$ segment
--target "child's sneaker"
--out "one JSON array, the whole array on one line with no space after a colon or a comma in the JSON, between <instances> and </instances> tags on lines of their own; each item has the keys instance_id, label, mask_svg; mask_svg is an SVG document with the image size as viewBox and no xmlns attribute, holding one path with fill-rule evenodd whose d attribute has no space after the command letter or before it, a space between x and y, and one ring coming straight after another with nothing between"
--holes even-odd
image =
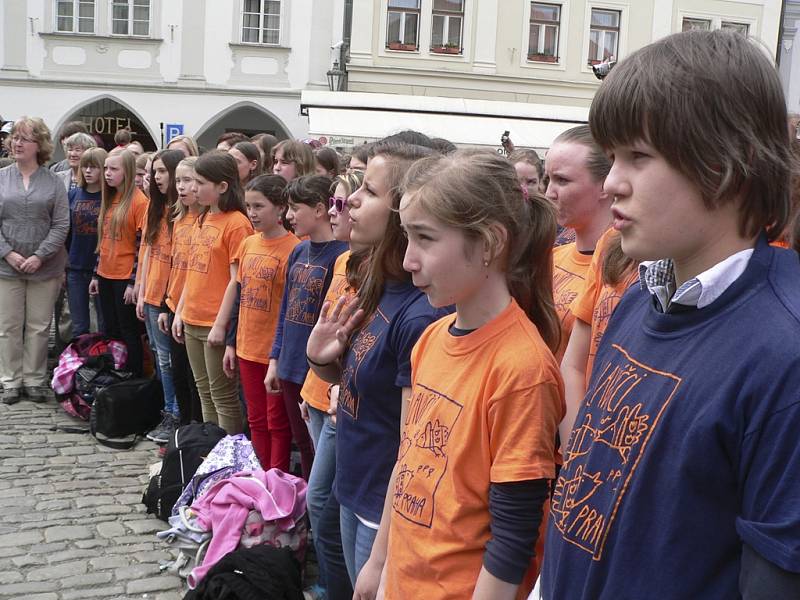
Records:
<instances>
[{"instance_id":1,"label":"child's sneaker","mask_svg":"<svg viewBox=\"0 0 800 600\"><path fill-rule=\"evenodd\" d=\"M163 411L162 414L162 420L157 427L146 434L147 439L162 444L168 443L178 424L178 419L170 413Z\"/></svg>"}]
</instances>

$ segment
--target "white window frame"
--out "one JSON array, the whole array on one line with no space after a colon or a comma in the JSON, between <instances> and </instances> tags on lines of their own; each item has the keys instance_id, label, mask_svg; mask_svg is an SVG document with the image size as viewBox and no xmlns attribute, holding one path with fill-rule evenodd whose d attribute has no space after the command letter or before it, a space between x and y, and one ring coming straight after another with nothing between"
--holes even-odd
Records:
<instances>
[{"instance_id":1,"label":"white window frame","mask_svg":"<svg viewBox=\"0 0 800 600\"><path fill-rule=\"evenodd\" d=\"M600 33L597 45L598 51L605 50L607 37L615 36L615 51L608 56L600 56L596 54L594 57L590 56L587 50L586 62L591 65L593 60L598 63L611 58L617 58L619 51L621 32L622 12L617 9L595 8L591 9L590 13L589 30L589 48L591 48L591 38L592 32L596 32ZM600 26L594 26L591 21L591 15L595 12L616 13L620 19L617 28Z\"/></svg>"},{"instance_id":2,"label":"white window frame","mask_svg":"<svg viewBox=\"0 0 800 600\"><path fill-rule=\"evenodd\" d=\"M62 30L58 28L59 16L58 12L59 4L64 3L64 0L54 0L53 5L53 32L64 34L75 34L92 35L96 34L97 17L98 9L97 0L69 0L73 5L72 29L68 30ZM92 31L88 32L84 32L79 30L80 20L79 14L80 4L91 4L93 7L93 15L91 20L92 26Z\"/></svg>"},{"instance_id":3,"label":"white window frame","mask_svg":"<svg viewBox=\"0 0 800 600\"><path fill-rule=\"evenodd\" d=\"M417 0L418 4L418 9L405 9L390 6L387 0L383 6L383 15L385 15L384 40L384 49L393 52L419 52L421 35L423 10L423 4L422 0ZM388 33L389 17L389 12L396 12L401 15L400 26L400 38L399 43L405 45L410 45L405 39L405 26L406 14L410 13L417 15L417 20L416 39L413 40L414 50L394 50L389 47L390 42Z\"/></svg>"},{"instance_id":4,"label":"white window frame","mask_svg":"<svg viewBox=\"0 0 800 600\"><path fill-rule=\"evenodd\" d=\"M684 12L677 14L677 21L675 29L676 33L682 31L684 19L688 19L701 20L710 22L710 30L712 31L721 29L723 24L732 24L746 26L748 27L747 37L754 37L756 33L757 20L736 15L729 15L713 13Z\"/></svg>"},{"instance_id":5,"label":"white window frame","mask_svg":"<svg viewBox=\"0 0 800 600\"><path fill-rule=\"evenodd\" d=\"M537 1L530 1L528 4L528 35L527 42L523 47L527 49L525 53L527 61L534 63L557 64L561 59L560 55L562 24L563 18L563 7L559 2ZM555 26L556 29L556 43L554 61L538 60L530 58L530 28L532 24L532 14L533 4L540 4L558 7L558 23L554 25L551 23L539 23L539 46L537 50L541 49L538 53L543 54L545 37L547 28Z\"/></svg>"},{"instance_id":6,"label":"white window frame","mask_svg":"<svg viewBox=\"0 0 800 600\"><path fill-rule=\"evenodd\" d=\"M583 41L582 53L580 61L581 65L581 71L584 73L593 74L591 66L588 62L590 42L591 22L591 18L592 10L611 10L620 12L620 22L618 35L617 52L614 59L619 60L625 56L627 48L629 15L630 7L629 3L609 1L587 2L585 9Z\"/></svg>"},{"instance_id":7,"label":"white window frame","mask_svg":"<svg viewBox=\"0 0 800 600\"><path fill-rule=\"evenodd\" d=\"M240 43L250 45L272 47L281 47L284 40L284 22L286 2L283 0L276 0L280 2L278 17L278 42L263 42L264 30L263 24L265 19L264 9L266 0L259 0L260 5L258 14L259 20L258 33L259 31L259 39L257 42L245 41L244 36L244 15L253 13L245 13L245 0L240 0L239 4L238 37Z\"/></svg>"},{"instance_id":8,"label":"white window frame","mask_svg":"<svg viewBox=\"0 0 800 600\"><path fill-rule=\"evenodd\" d=\"M522 22L519 64L525 69L542 69L562 71L566 71L566 66L568 62L569 44L569 38L567 26L570 22L570 0L541 0L540 3L558 5L561 9L561 17L559 30L557 54L559 62L549 62L529 60L527 51L530 41L529 37L531 14L531 0L524 0L524 12Z\"/></svg>"},{"instance_id":9,"label":"white window frame","mask_svg":"<svg viewBox=\"0 0 800 600\"><path fill-rule=\"evenodd\" d=\"M108 31L110 36L114 37L147 39L153 37L153 28L154 0L149 0L148 5L148 30L146 34L133 34L134 14L134 0L125 0L128 5L127 33L114 33L114 22L119 20L114 18L114 6L115 2L119 3L124 0L109 0L108 5Z\"/></svg>"},{"instance_id":10,"label":"white window frame","mask_svg":"<svg viewBox=\"0 0 800 600\"><path fill-rule=\"evenodd\" d=\"M433 0L431 2L431 31L430 40L431 38L430 48L446 47L449 42L450 24L451 20L456 18L460 20L459 31L459 35L458 54L462 54L464 47L464 29L466 6L466 0L462 0L462 7L461 12L438 10L434 8ZM442 17L444 20L444 26L442 34L442 38L444 42L441 46L434 46L433 41L433 25L434 17ZM436 51L432 53L438 54Z\"/></svg>"}]
</instances>

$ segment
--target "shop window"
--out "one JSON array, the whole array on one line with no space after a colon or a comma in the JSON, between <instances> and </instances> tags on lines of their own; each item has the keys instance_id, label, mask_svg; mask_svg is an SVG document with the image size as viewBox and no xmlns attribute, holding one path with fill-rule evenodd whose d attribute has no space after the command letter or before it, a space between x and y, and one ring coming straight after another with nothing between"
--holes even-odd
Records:
<instances>
[{"instance_id":1,"label":"shop window","mask_svg":"<svg viewBox=\"0 0 800 600\"><path fill-rule=\"evenodd\" d=\"M242 43L248 43L274 45L279 45L281 40L281 0L243 0Z\"/></svg>"},{"instance_id":2,"label":"shop window","mask_svg":"<svg viewBox=\"0 0 800 600\"><path fill-rule=\"evenodd\" d=\"M612 57L616 57L618 53L621 15L621 11L613 10L592 8L591 13L591 18L588 63L592 65L597 64Z\"/></svg>"},{"instance_id":3,"label":"shop window","mask_svg":"<svg viewBox=\"0 0 800 600\"><path fill-rule=\"evenodd\" d=\"M86 33L90 34L95 32L95 0L56 0L56 25L55 29L57 32L72 33Z\"/></svg>"},{"instance_id":4,"label":"shop window","mask_svg":"<svg viewBox=\"0 0 800 600\"><path fill-rule=\"evenodd\" d=\"M386 47L392 50L417 51L418 47L418 41L420 10L420 0L388 0Z\"/></svg>"},{"instance_id":5,"label":"shop window","mask_svg":"<svg viewBox=\"0 0 800 600\"><path fill-rule=\"evenodd\" d=\"M558 53L561 13L561 5L531 2L531 11L529 29L529 37L528 60L540 62L558 62Z\"/></svg>"},{"instance_id":6,"label":"shop window","mask_svg":"<svg viewBox=\"0 0 800 600\"><path fill-rule=\"evenodd\" d=\"M150 33L150 0L112 0L112 17L111 22L113 35L117 35L141 37L148 37Z\"/></svg>"},{"instance_id":7,"label":"shop window","mask_svg":"<svg viewBox=\"0 0 800 600\"><path fill-rule=\"evenodd\" d=\"M464 16L464 0L433 0L431 51L435 53L460 54L462 50L462 35Z\"/></svg>"}]
</instances>

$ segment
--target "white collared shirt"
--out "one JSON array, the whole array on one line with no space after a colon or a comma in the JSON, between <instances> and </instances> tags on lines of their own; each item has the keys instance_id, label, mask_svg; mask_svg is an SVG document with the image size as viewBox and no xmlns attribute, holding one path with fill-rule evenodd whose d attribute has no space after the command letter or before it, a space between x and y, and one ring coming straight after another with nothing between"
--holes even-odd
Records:
<instances>
[{"instance_id":1,"label":"white collared shirt","mask_svg":"<svg viewBox=\"0 0 800 600\"><path fill-rule=\"evenodd\" d=\"M656 297L663 312L667 312L670 305L674 303L697 308L703 308L709 305L722 295L735 280L739 278L746 268L755 249L751 248L737 252L686 282L675 291L674 263L670 258L656 261L644 261L639 265L640 285Z\"/></svg>"}]
</instances>

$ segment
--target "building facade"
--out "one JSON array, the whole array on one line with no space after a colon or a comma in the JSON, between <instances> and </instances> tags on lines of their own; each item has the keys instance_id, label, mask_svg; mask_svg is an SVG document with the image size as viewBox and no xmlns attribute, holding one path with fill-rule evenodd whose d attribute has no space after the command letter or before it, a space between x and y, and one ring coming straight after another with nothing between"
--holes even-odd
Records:
<instances>
[{"instance_id":1,"label":"building facade","mask_svg":"<svg viewBox=\"0 0 800 600\"><path fill-rule=\"evenodd\" d=\"M774 60L777 50L781 16L781 0L353 0L352 38L348 65L348 91L385 94L365 112L356 108L366 100L362 95L348 99L340 94L306 93L303 103L308 109L311 133L346 138L371 139L401 127L401 123L412 122L427 124L429 133L467 144L498 145L503 130L511 130L513 140L535 147L547 147L555 135L587 117L588 108L599 83L591 68L603 60L623 58L634 50L671 33L689 29L734 29L760 42ZM484 121L471 117L476 113L483 115Z\"/></svg>"},{"instance_id":2,"label":"building facade","mask_svg":"<svg viewBox=\"0 0 800 600\"><path fill-rule=\"evenodd\" d=\"M782 37L778 50L779 56L779 68L786 95L788 110L796 114L800 114L800 0L787 0L785 4Z\"/></svg>"},{"instance_id":3,"label":"building facade","mask_svg":"<svg viewBox=\"0 0 800 600\"><path fill-rule=\"evenodd\" d=\"M110 136L120 127L129 126L150 150L162 145L162 140L181 132L195 136L203 147L212 147L218 135L227 130L272 133L279 137L307 137L307 120L298 113L301 89L327 89L326 72L331 66L332 46L341 36L341 2L319 2L308 0L0 0L0 115L9 120L24 115L42 116L53 131L72 119L85 121L93 133Z\"/></svg>"}]
</instances>

